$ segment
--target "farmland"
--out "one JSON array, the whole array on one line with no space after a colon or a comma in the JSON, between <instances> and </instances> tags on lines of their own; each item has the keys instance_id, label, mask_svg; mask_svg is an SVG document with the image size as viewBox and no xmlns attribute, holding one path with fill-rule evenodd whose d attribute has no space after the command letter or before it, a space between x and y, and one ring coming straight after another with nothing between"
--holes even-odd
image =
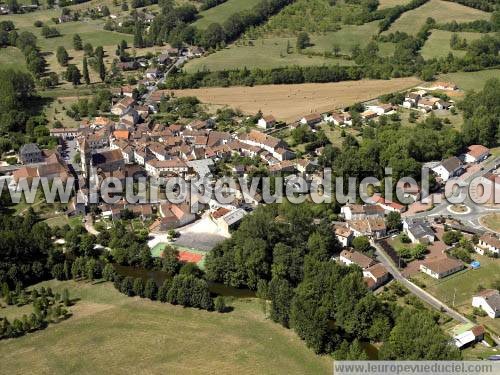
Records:
<instances>
[{"instance_id":1,"label":"farmland","mask_svg":"<svg viewBox=\"0 0 500 375\"><path fill-rule=\"evenodd\" d=\"M244 112L254 114L260 110L266 114L272 114L280 120L292 121L303 115L313 112L320 112L351 105L357 102L377 97L383 94L405 89L415 86L421 81L413 77L388 80L367 80L320 84L280 85L267 85L252 87L213 88L182 90L175 91L176 96L197 96L203 103L225 105L239 109Z\"/></svg>"},{"instance_id":2,"label":"farmland","mask_svg":"<svg viewBox=\"0 0 500 375\"><path fill-rule=\"evenodd\" d=\"M203 29L207 28L210 24L215 23L222 23L234 13L248 9L250 9L260 1L258 0L229 0L222 4L207 10L199 13L199 19L192 25L198 28Z\"/></svg>"},{"instance_id":3,"label":"farmland","mask_svg":"<svg viewBox=\"0 0 500 375\"><path fill-rule=\"evenodd\" d=\"M405 5L411 1L409 0L379 0L379 5L378 9L385 9L394 7L400 5Z\"/></svg>"},{"instance_id":4,"label":"farmland","mask_svg":"<svg viewBox=\"0 0 500 375\"><path fill-rule=\"evenodd\" d=\"M41 284L50 287L57 293L68 287L71 298L79 298L78 303L71 308L73 316L66 321L50 326L46 329L23 337L0 342L3 373L32 373L71 374L100 373L105 368L108 374L139 373L215 373L310 374L327 373L331 371L331 360L327 357L316 356L291 330L287 330L265 318L259 303L253 299L239 299L229 303L235 310L225 315L127 297L118 293L110 283L63 282L51 281ZM16 316L18 307L9 307L2 315Z\"/></svg>"},{"instance_id":5,"label":"farmland","mask_svg":"<svg viewBox=\"0 0 500 375\"><path fill-rule=\"evenodd\" d=\"M489 19L490 15L489 13L478 10L455 3L447 1L437 0L432 0L422 6L413 10L403 13L399 19L395 21L387 32L397 32L395 31L405 32L411 34L416 34L425 23L427 18L431 17L439 23L443 23L450 22L454 20L458 22L467 22L482 19Z\"/></svg>"}]
</instances>

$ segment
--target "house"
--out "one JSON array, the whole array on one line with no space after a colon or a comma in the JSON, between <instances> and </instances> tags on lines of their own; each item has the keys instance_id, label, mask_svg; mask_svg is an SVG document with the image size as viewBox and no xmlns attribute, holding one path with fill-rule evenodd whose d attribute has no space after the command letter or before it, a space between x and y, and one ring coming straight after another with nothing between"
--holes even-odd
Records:
<instances>
[{"instance_id":1,"label":"house","mask_svg":"<svg viewBox=\"0 0 500 375\"><path fill-rule=\"evenodd\" d=\"M19 154L19 158L22 164L28 164L39 163L43 161L43 154L37 144L33 143L28 143L30 144L24 144L20 149Z\"/></svg>"},{"instance_id":2,"label":"house","mask_svg":"<svg viewBox=\"0 0 500 375\"><path fill-rule=\"evenodd\" d=\"M188 165L183 161L178 159L176 160L155 160L146 161L145 167L148 174L152 176L159 177L170 174L175 175L179 175L184 176L189 170Z\"/></svg>"},{"instance_id":3,"label":"house","mask_svg":"<svg viewBox=\"0 0 500 375\"><path fill-rule=\"evenodd\" d=\"M113 133L113 135L114 139L119 140L128 140L130 136L130 132L127 130L115 130Z\"/></svg>"},{"instance_id":4,"label":"house","mask_svg":"<svg viewBox=\"0 0 500 375\"><path fill-rule=\"evenodd\" d=\"M368 106L367 109L375 113L376 113L377 116L382 116L380 115L388 114L392 113L394 109L392 105L390 104L382 104L378 105Z\"/></svg>"},{"instance_id":5,"label":"house","mask_svg":"<svg viewBox=\"0 0 500 375\"><path fill-rule=\"evenodd\" d=\"M336 237L343 247L347 247L350 246L353 239L354 238L353 233L349 228L348 226L339 224L337 224L333 226L333 227L335 234Z\"/></svg>"},{"instance_id":6,"label":"house","mask_svg":"<svg viewBox=\"0 0 500 375\"><path fill-rule=\"evenodd\" d=\"M435 234L429 223L427 221L414 219L405 219L403 222L403 230L414 244L418 243L427 244L433 243L435 240Z\"/></svg>"},{"instance_id":7,"label":"house","mask_svg":"<svg viewBox=\"0 0 500 375\"><path fill-rule=\"evenodd\" d=\"M228 234L233 230L237 229L243 219L247 214L246 210L239 208L229 212L225 214L217 220L218 226L222 228L225 233Z\"/></svg>"},{"instance_id":8,"label":"house","mask_svg":"<svg viewBox=\"0 0 500 375\"><path fill-rule=\"evenodd\" d=\"M336 112L334 112L330 115L326 115L324 118L326 122L331 123L338 126L347 125L352 125L352 119L351 115L347 112L340 113Z\"/></svg>"},{"instance_id":9,"label":"house","mask_svg":"<svg viewBox=\"0 0 500 375\"><path fill-rule=\"evenodd\" d=\"M420 265L420 271L436 279L441 279L452 274L464 269L464 263L454 258L446 257L444 258L426 261Z\"/></svg>"},{"instance_id":10,"label":"house","mask_svg":"<svg viewBox=\"0 0 500 375\"><path fill-rule=\"evenodd\" d=\"M487 313L488 316L493 319L500 317L500 293L498 290L490 289L486 289L473 296L472 303L472 307L480 308Z\"/></svg>"},{"instance_id":11,"label":"house","mask_svg":"<svg viewBox=\"0 0 500 375\"><path fill-rule=\"evenodd\" d=\"M139 68L139 64L135 61L130 61L126 62L119 62L117 63L117 67L123 71L134 71L138 69Z\"/></svg>"},{"instance_id":12,"label":"house","mask_svg":"<svg viewBox=\"0 0 500 375\"><path fill-rule=\"evenodd\" d=\"M146 70L145 75L147 79L158 79L160 76L161 78L161 72L158 68L154 67L153 67Z\"/></svg>"},{"instance_id":13,"label":"house","mask_svg":"<svg viewBox=\"0 0 500 375\"><path fill-rule=\"evenodd\" d=\"M307 115L302 118L301 118L299 122L303 125L307 125L311 127L314 127L323 121L321 114L317 113L314 113Z\"/></svg>"},{"instance_id":14,"label":"house","mask_svg":"<svg viewBox=\"0 0 500 375\"><path fill-rule=\"evenodd\" d=\"M363 270L363 278L369 289L374 290L378 288L384 284L389 280L390 275L386 268L381 263L377 263Z\"/></svg>"},{"instance_id":15,"label":"house","mask_svg":"<svg viewBox=\"0 0 500 375\"><path fill-rule=\"evenodd\" d=\"M176 205L178 204L169 204L165 203L160 205L159 212L161 217L156 220L149 228L150 232L163 232L183 226L184 226L196 220L196 215L192 213L190 208L188 204Z\"/></svg>"},{"instance_id":16,"label":"house","mask_svg":"<svg viewBox=\"0 0 500 375\"><path fill-rule=\"evenodd\" d=\"M257 126L260 128L265 129L267 129L275 126L277 121L276 120L273 115L267 115L269 116L265 116L258 120Z\"/></svg>"},{"instance_id":17,"label":"house","mask_svg":"<svg viewBox=\"0 0 500 375\"><path fill-rule=\"evenodd\" d=\"M347 204L341 208L341 213L346 221L355 220L361 220L365 219L369 217L375 217L384 218L385 214L384 209L376 205L367 205L351 204Z\"/></svg>"},{"instance_id":18,"label":"house","mask_svg":"<svg viewBox=\"0 0 500 375\"><path fill-rule=\"evenodd\" d=\"M13 174L13 178L15 182L17 182L22 179L30 181L35 177L45 178L51 180L55 178L59 178L63 181L66 181L71 175L67 165L60 157L58 153L52 153L45 158L43 162L33 167L25 166L17 170Z\"/></svg>"},{"instance_id":19,"label":"house","mask_svg":"<svg viewBox=\"0 0 500 375\"><path fill-rule=\"evenodd\" d=\"M416 183L411 182L402 180L398 181L398 182L396 186L396 190L398 193L402 193L405 198L410 198L414 201L418 200L420 196L420 190L421 190L418 184Z\"/></svg>"},{"instance_id":20,"label":"house","mask_svg":"<svg viewBox=\"0 0 500 375\"><path fill-rule=\"evenodd\" d=\"M421 98L418 103L417 106L421 111L425 113L429 112L433 110L436 102L428 98Z\"/></svg>"},{"instance_id":21,"label":"house","mask_svg":"<svg viewBox=\"0 0 500 375\"><path fill-rule=\"evenodd\" d=\"M490 151L487 147L480 145L472 145L470 146L469 146L465 155L465 160L464 158L465 163L479 163L483 161L489 157L490 155Z\"/></svg>"},{"instance_id":22,"label":"house","mask_svg":"<svg viewBox=\"0 0 500 375\"><path fill-rule=\"evenodd\" d=\"M175 57L179 56L179 52L180 52L178 48L169 47L168 49L167 47L166 53L168 56Z\"/></svg>"},{"instance_id":23,"label":"house","mask_svg":"<svg viewBox=\"0 0 500 375\"><path fill-rule=\"evenodd\" d=\"M462 174L463 170L462 162L456 157L454 156L449 158L442 161L442 162L432 169L434 173L436 173L441 179L444 182L448 181L450 178L458 176Z\"/></svg>"},{"instance_id":24,"label":"house","mask_svg":"<svg viewBox=\"0 0 500 375\"><path fill-rule=\"evenodd\" d=\"M288 150L285 142L280 139L267 135L261 132L252 129L249 133L244 133L238 136L239 140L243 143L249 145L259 147L270 153L271 155L279 161L292 159L295 155L290 151ZM210 142L210 135L209 140Z\"/></svg>"},{"instance_id":25,"label":"house","mask_svg":"<svg viewBox=\"0 0 500 375\"><path fill-rule=\"evenodd\" d=\"M373 195L370 199L371 203L377 205L385 210L385 212L395 212L402 213L406 210L406 206L402 205L398 203L387 200L386 200L381 196L377 194L378 195Z\"/></svg>"},{"instance_id":26,"label":"house","mask_svg":"<svg viewBox=\"0 0 500 375\"><path fill-rule=\"evenodd\" d=\"M82 131L78 128L51 128L49 132L50 136L60 138L66 140L71 140L79 136L81 132Z\"/></svg>"},{"instance_id":27,"label":"house","mask_svg":"<svg viewBox=\"0 0 500 375\"><path fill-rule=\"evenodd\" d=\"M475 246L475 251L483 256L486 252L493 254L500 254L500 239L494 235L490 233L486 233L480 237L479 242Z\"/></svg>"},{"instance_id":28,"label":"house","mask_svg":"<svg viewBox=\"0 0 500 375\"><path fill-rule=\"evenodd\" d=\"M376 118L378 116L377 113L371 110L367 110L361 113L361 115L362 119L366 121L372 119Z\"/></svg>"},{"instance_id":29,"label":"house","mask_svg":"<svg viewBox=\"0 0 500 375\"><path fill-rule=\"evenodd\" d=\"M477 325L473 323L463 323L465 324L460 324L452 328L449 333L453 337L453 341L456 347L461 349L466 347L472 344L483 341L484 337L485 330L483 326Z\"/></svg>"},{"instance_id":30,"label":"house","mask_svg":"<svg viewBox=\"0 0 500 375\"><path fill-rule=\"evenodd\" d=\"M410 93L406 94L403 104L403 107L408 108L417 107L417 105L422 96L419 92L408 92Z\"/></svg>"},{"instance_id":31,"label":"house","mask_svg":"<svg viewBox=\"0 0 500 375\"><path fill-rule=\"evenodd\" d=\"M158 63L161 65L170 65L172 61L171 57L166 53L165 53L158 56Z\"/></svg>"},{"instance_id":32,"label":"house","mask_svg":"<svg viewBox=\"0 0 500 375\"><path fill-rule=\"evenodd\" d=\"M377 263L376 261L369 257L357 251L351 250L343 250L340 254L339 261L343 264L348 266L352 264L356 264L364 270L369 268Z\"/></svg>"},{"instance_id":33,"label":"house","mask_svg":"<svg viewBox=\"0 0 500 375\"><path fill-rule=\"evenodd\" d=\"M125 161L122 154L121 150L117 149L109 150L98 153L93 154L91 158L91 162L94 167L99 171L106 172L110 172L115 171L121 169L125 166Z\"/></svg>"},{"instance_id":34,"label":"house","mask_svg":"<svg viewBox=\"0 0 500 375\"><path fill-rule=\"evenodd\" d=\"M135 101L134 99L129 97L126 97L122 99L112 107L111 112L115 115L119 116L123 116L129 112L133 107L134 103L135 105Z\"/></svg>"},{"instance_id":35,"label":"house","mask_svg":"<svg viewBox=\"0 0 500 375\"><path fill-rule=\"evenodd\" d=\"M451 82L436 82L429 88L432 90L439 90L454 91L458 89L457 85Z\"/></svg>"}]
</instances>

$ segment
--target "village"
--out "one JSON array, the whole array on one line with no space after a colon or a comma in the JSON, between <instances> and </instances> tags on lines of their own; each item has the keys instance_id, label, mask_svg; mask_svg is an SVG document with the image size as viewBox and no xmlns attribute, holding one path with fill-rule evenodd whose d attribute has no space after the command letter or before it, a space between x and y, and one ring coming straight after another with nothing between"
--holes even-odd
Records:
<instances>
[{"instance_id":1,"label":"village","mask_svg":"<svg viewBox=\"0 0 500 375\"><path fill-rule=\"evenodd\" d=\"M114 220L135 218L147 225L152 253L159 257L165 245L171 243L189 250L180 253L185 257L191 248L204 253L229 236L244 218L262 202L259 196L253 197L240 193L233 202L224 205L212 199L207 205L197 202L171 203L165 199L136 205L122 200L113 204L99 203L96 207L89 203L89 187L113 176L124 183L127 178L181 178L187 181L205 177L214 182L216 175L226 174L236 178L249 178L259 168L264 168L270 176L302 176L308 183L325 177L317 161L324 148L298 155L283 139L273 136L283 128L294 129L303 126L314 132L322 125L346 128L360 121L365 125L377 126L374 122L402 111L415 111L425 115L437 111L451 111L454 103L432 95L435 90L454 92L459 89L453 83L442 82L405 92L401 104L382 103L378 100L364 103L361 111L335 110L325 113L309 113L289 125L270 115L258 114L253 125L243 131L219 130L216 115L166 125L153 120L161 104L172 97L170 91L161 89L162 82L171 67L202 54L200 49L177 50L172 48L155 58L154 64L134 61L120 63L118 67L124 71L144 70L143 79L114 91L110 113L82 120L79 128L58 127L50 129L50 135L60 141L57 150L43 150L36 144L25 144L18 154L19 166L13 169L12 182L39 177L67 179L74 175L78 182L71 202L68 206L68 216L81 217L90 233L98 233L94 225L111 225ZM367 204L350 203L342 207L338 221L332 223L332 229L344 249L335 260L346 265L354 264L362 268L366 286L377 292L393 279L420 289L422 299L432 306L444 309L414 280L416 273L440 280L481 266L453 256L460 241L445 244L443 238L447 231L460 232L460 238L473 244L474 252L496 260L500 251L500 238L478 225L457 223L456 218L468 213L469 208L434 204L421 204L421 186L405 184L397 187L415 203L407 204L386 200L379 194L373 195ZM441 187L451 179L466 179L478 177L493 190L499 189L498 164L488 148L481 145L470 145L466 153L424 165ZM455 345L461 348L477 342L484 342L485 327L459 315L463 325L452 328ZM484 311L491 320L500 317L500 297L497 290L485 289L470 297L470 307ZM237 163L242 158L253 161L253 165ZM389 224L389 217L396 217L397 225ZM443 197L442 187L432 193ZM196 255L192 260L198 263L204 255ZM382 254L386 254L393 262L387 261ZM437 212L432 218L429 212ZM451 308L449 314L457 314Z\"/></svg>"}]
</instances>

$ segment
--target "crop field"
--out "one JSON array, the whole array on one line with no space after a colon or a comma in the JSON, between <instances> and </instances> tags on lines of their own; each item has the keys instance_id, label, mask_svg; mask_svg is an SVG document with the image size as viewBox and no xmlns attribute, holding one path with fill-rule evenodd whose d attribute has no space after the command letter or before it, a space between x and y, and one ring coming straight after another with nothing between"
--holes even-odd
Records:
<instances>
[{"instance_id":1,"label":"crop field","mask_svg":"<svg viewBox=\"0 0 500 375\"><path fill-rule=\"evenodd\" d=\"M443 23L450 22L454 20L458 22L467 22L482 19L490 19L490 14L489 13L448 1L436 0L432 0L416 9L403 13L399 19L395 21L387 32L385 33L399 31L411 34L416 34L425 23L427 18L431 17L439 23Z\"/></svg>"},{"instance_id":2,"label":"crop field","mask_svg":"<svg viewBox=\"0 0 500 375\"><path fill-rule=\"evenodd\" d=\"M215 23L221 23L221 24L233 14L237 12L245 10L250 9L261 0L229 0L222 4L207 10L199 13L199 19L192 24L199 29L206 29L210 24Z\"/></svg>"},{"instance_id":3,"label":"crop field","mask_svg":"<svg viewBox=\"0 0 500 375\"><path fill-rule=\"evenodd\" d=\"M454 56L461 57L465 55L465 51L461 50L455 50L451 49L450 44L450 40L453 32L438 30L432 30L432 32L421 51L423 57L427 59L445 57L451 52ZM456 34L462 39L465 38L468 43L478 39L487 34L478 33L470 32L461 32Z\"/></svg>"},{"instance_id":4,"label":"crop field","mask_svg":"<svg viewBox=\"0 0 500 375\"><path fill-rule=\"evenodd\" d=\"M459 87L461 89L466 91L471 90L481 90L488 79L500 77L500 69L491 69L475 72L462 72L443 74L439 76L440 80L450 81L456 83Z\"/></svg>"},{"instance_id":5,"label":"crop field","mask_svg":"<svg viewBox=\"0 0 500 375\"><path fill-rule=\"evenodd\" d=\"M265 318L260 303L254 299L236 299L227 302L234 310L225 314L209 312L124 296L118 293L110 283L67 282L51 281L37 286L50 286L54 292L59 292L68 287L71 299L78 299L77 303L70 308L73 315L68 320L50 326L46 329L19 338L1 341L0 348L2 355L2 374L29 374L85 374L94 373L121 374L125 373L228 374L324 374L331 373L332 362L330 358L317 356L294 333ZM16 306L0 310L0 315L16 316L23 313Z\"/></svg>"},{"instance_id":6,"label":"crop field","mask_svg":"<svg viewBox=\"0 0 500 375\"><path fill-rule=\"evenodd\" d=\"M273 85L267 85L251 87L211 88L180 90L175 91L176 96L196 96L203 102L209 104L226 105L233 108L237 108L246 113L255 114L260 110L265 114L273 114L278 120L291 121L297 120L301 116L314 112L322 112L351 105L358 102L374 98L384 94L413 87L419 84L419 80L413 77L388 80L366 80L319 84Z\"/></svg>"}]
</instances>

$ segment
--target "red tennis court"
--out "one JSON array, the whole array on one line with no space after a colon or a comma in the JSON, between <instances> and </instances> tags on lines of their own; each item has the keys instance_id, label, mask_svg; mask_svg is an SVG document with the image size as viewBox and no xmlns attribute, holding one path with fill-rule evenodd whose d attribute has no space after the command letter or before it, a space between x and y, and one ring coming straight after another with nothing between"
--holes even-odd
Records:
<instances>
[{"instance_id":1,"label":"red tennis court","mask_svg":"<svg viewBox=\"0 0 500 375\"><path fill-rule=\"evenodd\" d=\"M180 250L178 259L182 262L191 263L196 263L200 262L203 258L203 255L186 251L181 251Z\"/></svg>"}]
</instances>

